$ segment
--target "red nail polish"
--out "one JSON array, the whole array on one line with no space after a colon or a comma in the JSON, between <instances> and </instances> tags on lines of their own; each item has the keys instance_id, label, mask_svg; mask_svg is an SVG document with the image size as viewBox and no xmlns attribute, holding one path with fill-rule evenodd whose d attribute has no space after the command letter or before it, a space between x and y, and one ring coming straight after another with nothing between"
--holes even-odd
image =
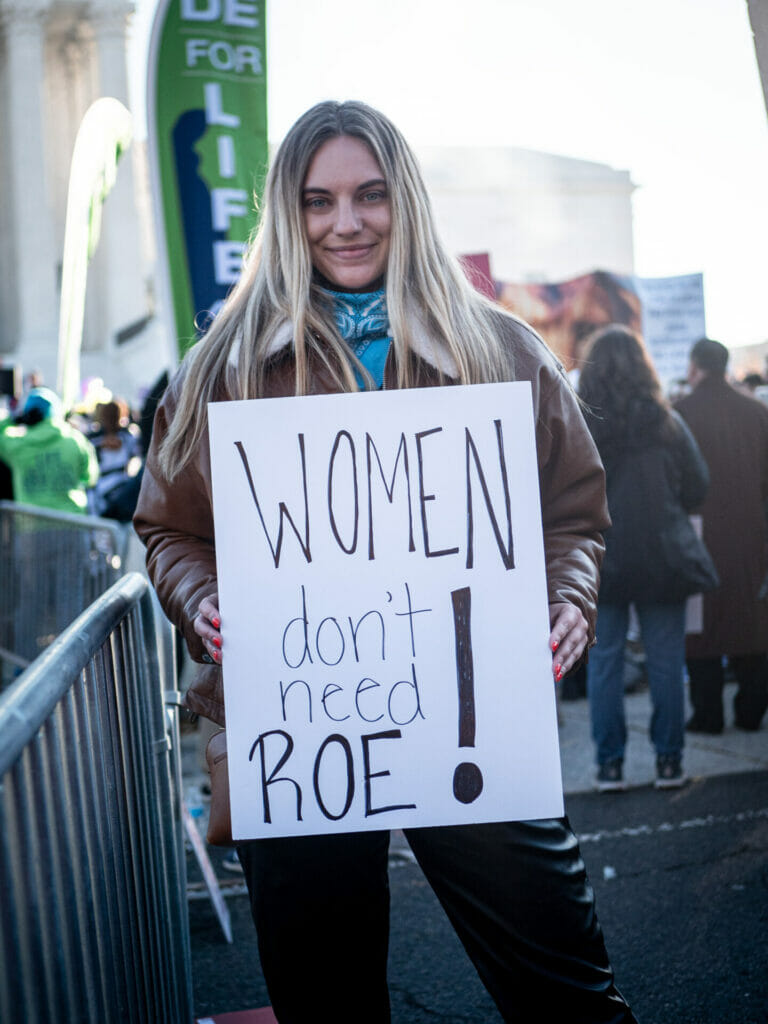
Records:
<instances>
[{"instance_id":1,"label":"red nail polish","mask_svg":"<svg viewBox=\"0 0 768 1024\"><path fill-rule=\"evenodd\" d=\"M214 628L219 629L221 624L220 618L216 617L211 620L214 627Z\"/></svg>"},{"instance_id":2,"label":"red nail polish","mask_svg":"<svg viewBox=\"0 0 768 1024\"><path fill-rule=\"evenodd\" d=\"M218 650L214 652L213 656L215 660L217 663L221 663L222 654L221 656L221 654Z\"/></svg>"},{"instance_id":3,"label":"red nail polish","mask_svg":"<svg viewBox=\"0 0 768 1024\"><path fill-rule=\"evenodd\" d=\"M552 641L551 645L551 649L553 653L557 651L559 645L558 641Z\"/></svg>"},{"instance_id":4,"label":"red nail polish","mask_svg":"<svg viewBox=\"0 0 768 1024\"><path fill-rule=\"evenodd\" d=\"M212 642L217 648L221 648L222 643L221 638L217 637L212 638Z\"/></svg>"}]
</instances>

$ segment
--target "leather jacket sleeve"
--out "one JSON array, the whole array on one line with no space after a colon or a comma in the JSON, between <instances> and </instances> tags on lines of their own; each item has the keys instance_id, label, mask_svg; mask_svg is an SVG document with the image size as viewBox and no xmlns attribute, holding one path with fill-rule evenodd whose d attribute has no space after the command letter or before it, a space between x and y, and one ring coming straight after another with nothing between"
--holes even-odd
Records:
<instances>
[{"instance_id":1,"label":"leather jacket sleeve","mask_svg":"<svg viewBox=\"0 0 768 1024\"><path fill-rule=\"evenodd\" d=\"M594 642L600 567L604 550L602 531L610 525L605 493L605 474L597 449L588 430L577 399L562 370L553 368L543 361L533 388L543 529L549 603L568 602L579 608L589 624L588 646Z\"/></svg>"},{"instance_id":2,"label":"leather jacket sleeve","mask_svg":"<svg viewBox=\"0 0 768 1024\"><path fill-rule=\"evenodd\" d=\"M210 474L210 457L206 437L198 455L169 483L160 470L157 460L157 450L167 432L169 421L175 413L178 385L178 376L168 390L156 413L151 444L147 457L134 522L136 532L146 547L147 571L167 616L183 635L193 661L203 661L204 646L192 627L202 597L217 597L217 583Z\"/></svg>"}]
</instances>

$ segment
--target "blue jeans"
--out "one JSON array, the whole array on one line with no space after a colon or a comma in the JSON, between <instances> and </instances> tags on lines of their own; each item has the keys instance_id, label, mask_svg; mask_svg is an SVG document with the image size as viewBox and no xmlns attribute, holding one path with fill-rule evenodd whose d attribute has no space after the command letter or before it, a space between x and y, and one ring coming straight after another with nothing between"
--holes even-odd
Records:
<instances>
[{"instance_id":1,"label":"blue jeans","mask_svg":"<svg viewBox=\"0 0 768 1024\"><path fill-rule=\"evenodd\" d=\"M684 697L683 670L685 654L685 602L671 604L634 604L639 619L646 658L646 668L653 710L650 725L650 737L658 756L680 756L684 745ZM624 758L627 735L624 704L623 672L630 605L598 603L597 643L590 652L587 673L587 690L598 765Z\"/></svg>"}]
</instances>

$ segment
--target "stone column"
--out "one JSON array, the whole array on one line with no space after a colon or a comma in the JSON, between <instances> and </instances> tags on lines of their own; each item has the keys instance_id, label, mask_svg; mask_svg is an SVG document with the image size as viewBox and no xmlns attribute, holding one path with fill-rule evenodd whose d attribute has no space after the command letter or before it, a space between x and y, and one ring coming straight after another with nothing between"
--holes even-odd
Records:
<instances>
[{"instance_id":1,"label":"stone column","mask_svg":"<svg viewBox=\"0 0 768 1024\"><path fill-rule=\"evenodd\" d=\"M99 95L113 97L128 106L127 61L127 34L128 20L134 11L135 5L133 0L94 0L90 6L90 21L97 47L99 70Z\"/></svg>"},{"instance_id":2,"label":"stone column","mask_svg":"<svg viewBox=\"0 0 768 1024\"><path fill-rule=\"evenodd\" d=\"M48 163L43 96L45 65L45 0L3 0L0 7L6 54L4 99L7 130L3 197L7 234L0 244L3 250L2 264L9 279L6 292L11 306L3 317L14 337L2 337L0 348L14 352L25 368L40 367L47 382L55 383L58 313L58 254L55 248L53 221L47 177Z\"/></svg>"}]
</instances>

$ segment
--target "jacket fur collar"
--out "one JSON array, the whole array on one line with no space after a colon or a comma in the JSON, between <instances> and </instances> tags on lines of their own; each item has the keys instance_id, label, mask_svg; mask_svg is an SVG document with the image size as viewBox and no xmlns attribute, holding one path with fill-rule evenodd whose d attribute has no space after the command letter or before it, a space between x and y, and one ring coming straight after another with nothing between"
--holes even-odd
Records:
<instances>
[{"instance_id":1,"label":"jacket fur collar","mask_svg":"<svg viewBox=\"0 0 768 1024\"><path fill-rule=\"evenodd\" d=\"M443 341L432 334L417 314L411 315L412 327L412 343L411 348L414 354L449 378L456 378L458 373L455 361ZM270 359L292 345L294 332L292 322L286 320L277 327L265 354ZM236 366L240 347L240 337L233 344L227 362L232 366Z\"/></svg>"}]
</instances>

